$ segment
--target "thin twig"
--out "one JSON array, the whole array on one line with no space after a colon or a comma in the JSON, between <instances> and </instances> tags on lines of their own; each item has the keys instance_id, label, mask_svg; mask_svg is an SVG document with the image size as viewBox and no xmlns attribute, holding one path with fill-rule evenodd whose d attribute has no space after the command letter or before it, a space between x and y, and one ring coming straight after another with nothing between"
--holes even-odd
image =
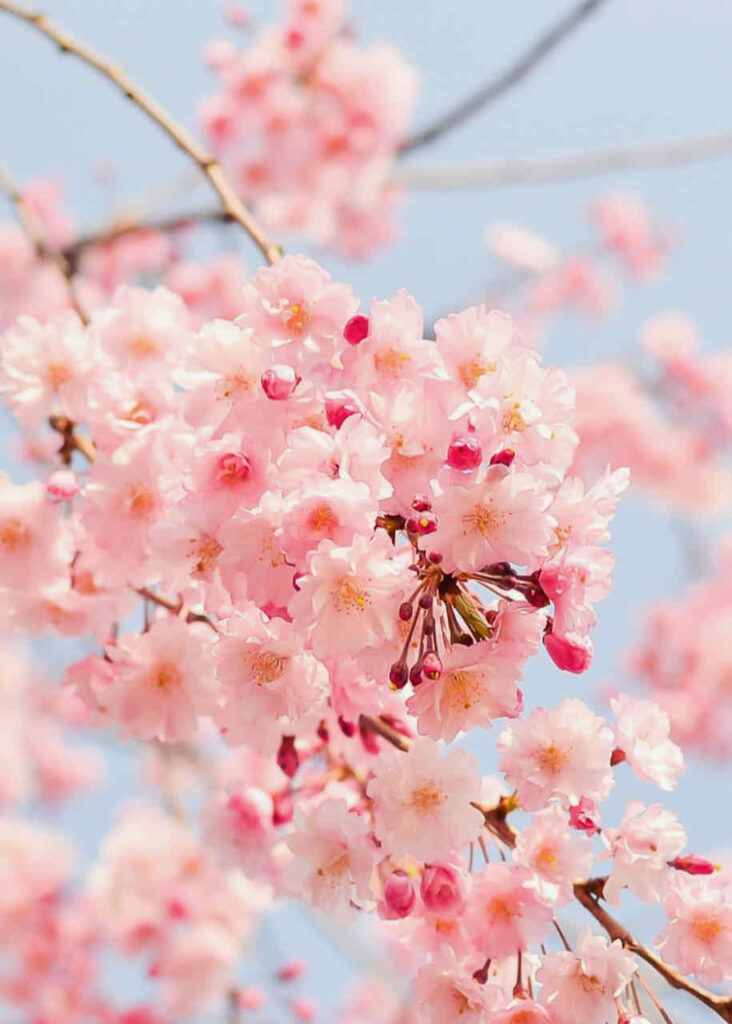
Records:
<instances>
[{"instance_id":1,"label":"thin twig","mask_svg":"<svg viewBox=\"0 0 732 1024\"><path fill-rule=\"evenodd\" d=\"M105 228L80 236L63 251L72 266L76 266L83 251L90 247L108 245L128 235L149 232L171 233L189 228L195 225L207 223L232 223L234 218L227 211L216 208L204 208L186 213L148 220L118 219Z\"/></svg>"},{"instance_id":2,"label":"thin twig","mask_svg":"<svg viewBox=\"0 0 732 1024\"><path fill-rule=\"evenodd\" d=\"M10 174L8 169L4 164L0 164L0 192L4 193L12 204L18 220L31 242L38 258L55 266L64 279L67 286L72 307L84 324L89 322L88 316L78 296L77 285L73 266L64 253L49 245L44 236L43 226L33 212L24 197L22 191Z\"/></svg>"},{"instance_id":3,"label":"thin twig","mask_svg":"<svg viewBox=\"0 0 732 1024\"><path fill-rule=\"evenodd\" d=\"M125 71L77 40L69 33L53 24L44 14L32 11L12 0L0 0L0 10L30 25L57 45L62 52L71 54L100 73L160 127L185 155L197 165L218 196L222 209L247 232L270 264L276 263L282 255L282 249L272 241L241 200L225 176L219 162L194 139L192 135L165 111L160 104L137 86Z\"/></svg>"},{"instance_id":4,"label":"thin twig","mask_svg":"<svg viewBox=\"0 0 732 1024\"><path fill-rule=\"evenodd\" d=\"M716 994L691 981L642 944L601 905L596 894L602 887L602 879L591 879L574 885L574 894L579 903L596 919L611 939L620 941L623 946L644 960L674 988L686 991L715 1012L725 1021L732 1024L732 998ZM516 843L516 833L506 820L506 812L503 806L486 809L477 804L472 804L483 812L486 828L512 850ZM389 740L389 733L373 727L382 720L368 717L369 727ZM398 734L399 742L393 744L401 750L409 749L409 742Z\"/></svg>"},{"instance_id":5,"label":"thin twig","mask_svg":"<svg viewBox=\"0 0 732 1024\"><path fill-rule=\"evenodd\" d=\"M649 997L658 1012L666 1024L673 1024L672 1019L656 994L639 971L637 974L636 979ZM639 1014L640 1012L640 1006L638 1002L636 992L636 1001Z\"/></svg>"},{"instance_id":6,"label":"thin twig","mask_svg":"<svg viewBox=\"0 0 732 1024\"><path fill-rule=\"evenodd\" d=\"M578 152L554 157L514 158L480 164L476 162L435 166L415 166L403 167L397 172L398 180L409 187L433 190L447 190L461 188L477 188L536 183L570 179L625 170L648 169L714 160L732 154L732 131L720 134L610 148L589 152Z\"/></svg>"},{"instance_id":7,"label":"thin twig","mask_svg":"<svg viewBox=\"0 0 732 1024\"><path fill-rule=\"evenodd\" d=\"M582 23L603 4L606 0L583 0L550 29L536 40L516 61L466 99L439 116L430 124L406 140L401 147L401 153L411 152L435 140L459 125L472 115L486 107L518 84L532 71Z\"/></svg>"}]
</instances>

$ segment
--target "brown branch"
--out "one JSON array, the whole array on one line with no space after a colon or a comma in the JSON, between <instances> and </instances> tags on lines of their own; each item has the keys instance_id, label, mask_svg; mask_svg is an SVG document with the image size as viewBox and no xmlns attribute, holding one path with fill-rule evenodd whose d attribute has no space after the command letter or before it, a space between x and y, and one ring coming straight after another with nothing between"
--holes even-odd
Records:
<instances>
[{"instance_id":1,"label":"brown branch","mask_svg":"<svg viewBox=\"0 0 732 1024\"><path fill-rule=\"evenodd\" d=\"M91 439L78 434L75 429L75 425L73 421L64 416L54 414L50 416L48 422L51 428L62 436L63 442L59 454L64 464L69 466L73 452L78 450L90 463L95 461L96 454L96 447Z\"/></svg>"},{"instance_id":2,"label":"brown branch","mask_svg":"<svg viewBox=\"0 0 732 1024\"><path fill-rule=\"evenodd\" d=\"M574 894L579 903L596 919L611 939L620 941L626 949L634 953L651 966L673 987L687 992L714 1011L725 1021L732 1023L732 998L718 995L696 984L681 974L641 943L600 904L597 894L601 890L604 879L593 879L574 885ZM497 807L487 809L476 803L471 804L483 813L486 828L510 849L515 848L516 834L507 821L507 812L511 805L510 800L500 802ZM410 741L394 730L380 718L362 715L360 724L381 736L400 750L407 751L411 745Z\"/></svg>"},{"instance_id":3,"label":"brown branch","mask_svg":"<svg viewBox=\"0 0 732 1024\"><path fill-rule=\"evenodd\" d=\"M155 219L143 220L121 219L100 230L80 236L63 251L72 266L77 266L81 255L85 249L95 246L105 246L129 235L148 232L157 232L170 233L186 229L198 224L213 223L233 223L233 218L227 211L216 208L207 209L203 208L186 213Z\"/></svg>"},{"instance_id":4,"label":"brown branch","mask_svg":"<svg viewBox=\"0 0 732 1024\"><path fill-rule=\"evenodd\" d=\"M13 0L0 0L0 10L28 24L57 45L62 52L71 54L100 73L162 129L183 153L199 167L218 197L223 211L242 227L252 239L270 264L274 264L281 258L282 249L272 241L241 200L226 178L218 161L194 139L192 135L168 114L156 101L137 86L122 68L116 66L103 56L78 41L69 33L53 24L44 14L31 11Z\"/></svg>"},{"instance_id":5,"label":"brown branch","mask_svg":"<svg viewBox=\"0 0 732 1024\"><path fill-rule=\"evenodd\" d=\"M411 152L431 142L455 128L472 115L486 107L517 85L531 72L581 24L603 4L606 0L583 0L536 41L512 64L466 99L436 118L432 123L406 140L401 147L401 153Z\"/></svg>"},{"instance_id":6,"label":"brown branch","mask_svg":"<svg viewBox=\"0 0 732 1024\"><path fill-rule=\"evenodd\" d=\"M4 193L12 204L18 220L31 242L39 259L55 266L66 282L72 307L85 325L90 321L78 295L74 269L71 262L63 252L49 245L44 236L43 226L29 207L20 188L10 174L6 166L0 164L0 191Z\"/></svg>"}]
</instances>

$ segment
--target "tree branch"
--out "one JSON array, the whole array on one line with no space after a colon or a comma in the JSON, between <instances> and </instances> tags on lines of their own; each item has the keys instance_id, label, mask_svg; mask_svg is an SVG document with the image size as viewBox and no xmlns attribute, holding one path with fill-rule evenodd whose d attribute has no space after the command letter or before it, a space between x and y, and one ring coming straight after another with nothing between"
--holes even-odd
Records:
<instances>
[{"instance_id":1,"label":"tree branch","mask_svg":"<svg viewBox=\"0 0 732 1024\"><path fill-rule=\"evenodd\" d=\"M156 101L137 86L122 68L115 66L109 60L78 41L69 33L50 22L44 14L31 11L13 0L0 0L0 10L28 24L57 45L62 52L71 54L100 73L162 129L183 153L197 165L217 195L223 211L246 231L270 265L276 263L282 255L282 249L272 241L241 200L226 178L218 161L194 139L192 135L168 114Z\"/></svg>"},{"instance_id":2,"label":"tree branch","mask_svg":"<svg viewBox=\"0 0 732 1024\"><path fill-rule=\"evenodd\" d=\"M646 169L713 160L732 154L732 131L716 135L694 137L680 140L610 148L592 152L568 154L563 156L507 159L483 164L469 163L438 166L405 167L399 170L398 179L409 187L427 189L476 188L563 180L624 170Z\"/></svg>"},{"instance_id":3,"label":"tree branch","mask_svg":"<svg viewBox=\"0 0 732 1024\"><path fill-rule=\"evenodd\" d=\"M93 246L102 246L113 243L119 239L132 234L157 231L165 233L171 233L191 227L198 224L213 223L232 223L234 218L227 212L218 208L202 209L186 213L142 221L128 220L118 220L106 228L80 236L63 251L72 266L77 266L84 250Z\"/></svg>"},{"instance_id":4,"label":"tree branch","mask_svg":"<svg viewBox=\"0 0 732 1024\"><path fill-rule=\"evenodd\" d=\"M455 128L472 115L492 103L519 83L531 72L581 24L603 4L606 0L583 0L544 34L537 39L516 61L466 99L436 118L432 123L406 140L401 147L401 153L409 153L431 142Z\"/></svg>"},{"instance_id":5,"label":"tree branch","mask_svg":"<svg viewBox=\"0 0 732 1024\"><path fill-rule=\"evenodd\" d=\"M63 252L49 246L44 237L43 226L28 206L21 190L12 177L5 165L0 164L0 191L6 195L12 204L18 220L32 243L38 258L55 266L66 282L72 306L84 324L89 323L89 318L78 296L77 284L72 263Z\"/></svg>"}]
</instances>

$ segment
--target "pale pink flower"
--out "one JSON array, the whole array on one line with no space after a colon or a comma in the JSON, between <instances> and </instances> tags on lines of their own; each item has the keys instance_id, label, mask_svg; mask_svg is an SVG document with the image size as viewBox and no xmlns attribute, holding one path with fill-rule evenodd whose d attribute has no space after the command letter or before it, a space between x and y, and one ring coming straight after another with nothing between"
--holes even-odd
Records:
<instances>
[{"instance_id":1,"label":"pale pink flower","mask_svg":"<svg viewBox=\"0 0 732 1024\"><path fill-rule=\"evenodd\" d=\"M547 553L553 522L547 511L549 496L534 476L494 465L468 482L447 480L432 504L439 523L437 531L430 537L430 548L443 554L445 568L466 571L477 570L491 563L506 560L521 566L534 565Z\"/></svg>"},{"instance_id":2,"label":"pale pink flower","mask_svg":"<svg viewBox=\"0 0 732 1024\"><path fill-rule=\"evenodd\" d=\"M414 982L414 997L419 1010L419 1021L425 1024L444 1024L448 1021L460 1020L461 1024L485 1024L487 1011L496 1003L498 994L492 986L483 985L474 979L470 966L452 957L439 964L427 964L421 967Z\"/></svg>"},{"instance_id":3,"label":"pale pink flower","mask_svg":"<svg viewBox=\"0 0 732 1024\"><path fill-rule=\"evenodd\" d=\"M620 694L609 701L617 722L614 728L616 745L633 768L640 779L657 784L662 790L671 791L684 769L683 751L670 738L670 718L654 701L635 699L626 694Z\"/></svg>"},{"instance_id":4,"label":"pale pink flower","mask_svg":"<svg viewBox=\"0 0 732 1024\"><path fill-rule=\"evenodd\" d=\"M702 984L716 984L732 977L732 887L728 873L695 878L675 871L669 881L664 901L664 909L669 921L655 942L664 957L679 967L682 972L694 974Z\"/></svg>"},{"instance_id":5,"label":"pale pink flower","mask_svg":"<svg viewBox=\"0 0 732 1024\"><path fill-rule=\"evenodd\" d=\"M498 738L498 748L502 755L501 766L510 785L516 788L519 801L526 810L539 810L552 798L559 798L564 805L577 802L583 795L600 800L606 799L614 783L610 760L614 744L613 735L603 719L597 716L581 701L575 698L567 698L554 709L537 708L528 715L509 724Z\"/></svg>"},{"instance_id":6,"label":"pale pink flower","mask_svg":"<svg viewBox=\"0 0 732 1024\"><path fill-rule=\"evenodd\" d=\"M317 656L357 654L365 647L380 646L395 635L398 606L408 588L412 586L413 578L407 569L408 552L396 552L385 534L381 531L370 540L358 534L349 547L338 547L329 541L322 542L309 558L308 574L298 582L299 591L290 601L289 610L298 629L304 630Z\"/></svg>"},{"instance_id":7,"label":"pale pink flower","mask_svg":"<svg viewBox=\"0 0 732 1024\"><path fill-rule=\"evenodd\" d=\"M439 746L431 740L423 739L415 743L406 755L390 758L377 765L374 776L368 785L367 792L374 802L374 826L376 835L388 853L397 858L410 854L422 860L439 859L475 840L483 825L483 814L470 804L480 798L480 782L476 760L464 750L453 750L441 758Z\"/></svg>"},{"instance_id":8,"label":"pale pink flower","mask_svg":"<svg viewBox=\"0 0 732 1024\"><path fill-rule=\"evenodd\" d=\"M95 314L89 331L92 340L113 358L125 373L134 375L159 372L162 365L170 365L178 361L181 353L186 351L192 339L187 311L181 298L161 286L152 291L124 286L118 289L108 307Z\"/></svg>"},{"instance_id":9,"label":"pale pink flower","mask_svg":"<svg viewBox=\"0 0 732 1024\"><path fill-rule=\"evenodd\" d=\"M486 231L486 241L497 256L506 262L533 273L543 273L553 268L558 260L556 247L534 232L521 226L511 223L492 224Z\"/></svg>"},{"instance_id":10,"label":"pale pink flower","mask_svg":"<svg viewBox=\"0 0 732 1024\"><path fill-rule=\"evenodd\" d=\"M513 859L533 873L537 890L544 900L553 904L563 904L573 899L573 883L588 877L592 866L592 844L588 836L570 831L568 814L555 803L533 814L530 825L518 832Z\"/></svg>"},{"instance_id":11,"label":"pale pink flower","mask_svg":"<svg viewBox=\"0 0 732 1024\"><path fill-rule=\"evenodd\" d=\"M16 486L4 475L0 473L0 586L16 591L30 591L42 584L55 582L67 575L73 550L71 533L58 508L47 498L43 484L36 482Z\"/></svg>"},{"instance_id":12,"label":"pale pink flower","mask_svg":"<svg viewBox=\"0 0 732 1024\"><path fill-rule=\"evenodd\" d=\"M349 917L351 900L361 903L372 898L370 881L375 861L375 848L369 839L369 826L366 818L349 811L345 801L326 800L307 813L302 807L297 809L293 830L287 837L286 842L294 857L288 870L288 884L292 892L304 897L313 905L341 919Z\"/></svg>"},{"instance_id":13,"label":"pale pink flower","mask_svg":"<svg viewBox=\"0 0 732 1024\"><path fill-rule=\"evenodd\" d=\"M541 940L550 924L552 917L552 910L537 894L531 883L531 873L523 867L515 867L504 864L487 864L474 876L468 909L468 926L476 946L482 956L493 959L510 956Z\"/></svg>"},{"instance_id":14,"label":"pale pink flower","mask_svg":"<svg viewBox=\"0 0 732 1024\"><path fill-rule=\"evenodd\" d=\"M618 829L605 828L601 836L613 859L612 869L604 887L604 895L611 904L619 905L621 890L626 886L639 898L650 902L659 900L668 882L670 873L668 862L678 855L686 844L687 837L684 829L674 814L656 803L646 807L641 801L629 801L626 807L626 813Z\"/></svg>"},{"instance_id":15,"label":"pale pink flower","mask_svg":"<svg viewBox=\"0 0 732 1024\"><path fill-rule=\"evenodd\" d=\"M472 306L459 313L452 314L437 321L434 326L437 347L457 389L464 396L476 386L483 375L495 374L505 358L513 351L520 350L516 340L516 327L510 316L497 310L490 311L484 306Z\"/></svg>"},{"instance_id":16,"label":"pale pink flower","mask_svg":"<svg viewBox=\"0 0 732 1024\"><path fill-rule=\"evenodd\" d=\"M197 726L197 715L211 713L215 706L215 684L209 651L210 632L202 626L194 627L173 615L154 621L149 631L138 636L130 635L107 647L106 654L114 664L113 680L107 691L107 710L111 719L120 725L123 732L143 740L183 741L192 738Z\"/></svg>"},{"instance_id":17,"label":"pale pink flower","mask_svg":"<svg viewBox=\"0 0 732 1024\"><path fill-rule=\"evenodd\" d=\"M565 1024L597 1024L617 1018L615 998L622 995L637 969L634 957L625 950L618 940L609 943L604 936L592 935L589 929L584 929L576 945L576 952L563 951L544 956L536 977L542 984L540 1000L555 1018Z\"/></svg>"}]
</instances>

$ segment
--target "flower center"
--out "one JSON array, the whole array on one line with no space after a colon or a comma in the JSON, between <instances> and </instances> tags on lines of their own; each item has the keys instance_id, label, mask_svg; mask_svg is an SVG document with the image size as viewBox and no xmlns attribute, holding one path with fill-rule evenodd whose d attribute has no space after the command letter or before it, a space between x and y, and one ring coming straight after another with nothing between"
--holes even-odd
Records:
<instances>
[{"instance_id":1,"label":"flower center","mask_svg":"<svg viewBox=\"0 0 732 1024\"><path fill-rule=\"evenodd\" d=\"M141 484L133 484L128 486L127 493L128 497L127 502L128 511L132 518L142 520L149 518L156 508L156 500L154 495L149 488Z\"/></svg>"},{"instance_id":2,"label":"flower center","mask_svg":"<svg viewBox=\"0 0 732 1024\"><path fill-rule=\"evenodd\" d=\"M193 571L197 573L209 573L215 566L218 558L224 548L215 537L205 535L190 541L189 550L189 557L193 558L195 564Z\"/></svg>"},{"instance_id":3,"label":"flower center","mask_svg":"<svg viewBox=\"0 0 732 1024\"><path fill-rule=\"evenodd\" d=\"M330 506L325 502L313 508L308 518L308 523L311 529L315 532L320 532L329 531L336 527L338 523L337 517Z\"/></svg>"},{"instance_id":4,"label":"flower center","mask_svg":"<svg viewBox=\"0 0 732 1024\"><path fill-rule=\"evenodd\" d=\"M362 612L371 600L369 592L349 576L344 576L333 591L333 602L337 611L349 613L353 611Z\"/></svg>"},{"instance_id":5,"label":"flower center","mask_svg":"<svg viewBox=\"0 0 732 1024\"><path fill-rule=\"evenodd\" d=\"M246 393L252 390L255 382L255 378L248 374L243 367L239 367L234 371L224 377L220 384L219 390L221 398L229 399L238 394Z\"/></svg>"},{"instance_id":6,"label":"flower center","mask_svg":"<svg viewBox=\"0 0 732 1024\"><path fill-rule=\"evenodd\" d=\"M142 359L149 358L157 353L158 349L158 345L153 339L146 335L141 335L133 338L127 345L127 351L132 357Z\"/></svg>"},{"instance_id":7,"label":"flower center","mask_svg":"<svg viewBox=\"0 0 732 1024\"><path fill-rule=\"evenodd\" d=\"M4 521L0 526L0 543L5 550L11 553L17 552L28 545L31 536L29 528L17 517L13 517Z\"/></svg>"},{"instance_id":8,"label":"flower center","mask_svg":"<svg viewBox=\"0 0 732 1024\"><path fill-rule=\"evenodd\" d=\"M274 682L281 677L289 662L289 657L275 652L259 650L248 659L250 669L258 685L268 684Z\"/></svg>"},{"instance_id":9,"label":"flower center","mask_svg":"<svg viewBox=\"0 0 732 1024\"><path fill-rule=\"evenodd\" d=\"M71 379L71 373L68 367L62 364L56 363L52 363L48 365L46 375L48 381L55 390Z\"/></svg>"},{"instance_id":10,"label":"flower center","mask_svg":"<svg viewBox=\"0 0 732 1024\"><path fill-rule=\"evenodd\" d=\"M174 665L170 663L163 663L156 666L153 672L153 683L160 691L168 691L174 688L180 684L182 677L179 669Z\"/></svg>"},{"instance_id":11,"label":"flower center","mask_svg":"<svg viewBox=\"0 0 732 1024\"><path fill-rule=\"evenodd\" d=\"M455 671L447 674L444 680L444 693L445 699L451 709L455 711L468 710L480 700L481 690L479 678L476 673L461 671Z\"/></svg>"},{"instance_id":12,"label":"flower center","mask_svg":"<svg viewBox=\"0 0 732 1024\"><path fill-rule=\"evenodd\" d=\"M723 930L720 921L712 913L706 912L701 912L694 916L692 927L692 932L695 938L701 943L705 945L711 945Z\"/></svg>"},{"instance_id":13,"label":"flower center","mask_svg":"<svg viewBox=\"0 0 732 1024\"><path fill-rule=\"evenodd\" d=\"M520 403L513 403L512 405L504 409L502 419L502 428L504 432L522 432L526 427L526 423L520 409Z\"/></svg>"},{"instance_id":14,"label":"flower center","mask_svg":"<svg viewBox=\"0 0 732 1024\"><path fill-rule=\"evenodd\" d=\"M374 359L374 364L377 371L382 374L393 377L396 377L402 369L405 363L410 361L410 357L405 353L400 351L394 347L390 347L375 354Z\"/></svg>"},{"instance_id":15,"label":"flower center","mask_svg":"<svg viewBox=\"0 0 732 1024\"><path fill-rule=\"evenodd\" d=\"M299 304L292 304L285 312L285 325L291 331L298 334L303 333L310 321L310 314L307 306L303 303Z\"/></svg>"},{"instance_id":16,"label":"flower center","mask_svg":"<svg viewBox=\"0 0 732 1024\"><path fill-rule=\"evenodd\" d=\"M488 372L494 372L496 368L496 364L487 362L481 356L477 356L473 359L462 363L458 366L458 374L466 390L472 389L477 383L481 376Z\"/></svg>"},{"instance_id":17,"label":"flower center","mask_svg":"<svg viewBox=\"0 0 732 1024\"><path fill-rule=\"evenodd\" d=\"M429 782L419 787L412 792L411 801L411 806L420 813L431 818L435 818L438 810L443 800L443 792L435 783Z\"/></svg>"},{"instance_id":18,"label":"flower center","mask_svg":"<svg viewBox=\"0 0 732 1024\"><path fill-rule=\"evenodd\" d=\"M476 531L483 536L492 533L505 521L507 514L495 508L492 502L478 504L468 513L463 516L464 532Z\"/></svg>"},{"instance_id":19,"label":"flower center","mask_svg":"<svg viewBox=\"0 0 732 1024\"><path fill-rule=\"evenodd\" d=\"M554 744L552 744L540 749L537 754L537 760L541 770L551 775L557 775L567 764L569 760L567 753Z\"/></svg>"}]
</instances>

